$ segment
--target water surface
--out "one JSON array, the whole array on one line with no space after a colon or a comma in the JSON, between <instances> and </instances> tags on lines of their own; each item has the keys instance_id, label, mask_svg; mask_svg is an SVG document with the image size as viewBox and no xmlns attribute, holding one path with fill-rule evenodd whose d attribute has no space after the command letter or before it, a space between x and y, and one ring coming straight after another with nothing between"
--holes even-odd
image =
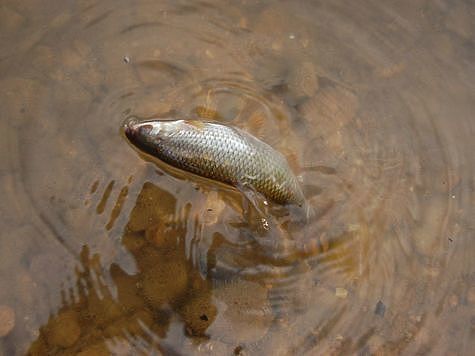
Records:
<instances>
[{"instance_id":1,"label":"water surface","mask_svg":"<svg viewBox=\"0 0 475 356\"><path fill-rule=\"evenodd\" d=\"M21 354L217 354L468 354L475 346L474 134L475 8L471 1L143 1L78 1L73 3L51 0L47 7L34 1L6 1L0 8L0 83L1 91L0 190L2 198L0 221L0 355ZM238 126L270 144L289 158L315 214L303 228L286 209L258 209L236 190L170 170L140 156L124 139L119 126L131 115L143 118L162 117L210 119Z\"/></svg>"}]
</instances>

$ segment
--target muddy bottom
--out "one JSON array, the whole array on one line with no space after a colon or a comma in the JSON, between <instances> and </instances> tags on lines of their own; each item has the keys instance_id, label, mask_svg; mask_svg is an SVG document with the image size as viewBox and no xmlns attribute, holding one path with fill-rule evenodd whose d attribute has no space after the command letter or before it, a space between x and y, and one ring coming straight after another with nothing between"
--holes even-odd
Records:
<instances>
[{"instance_id":1,"label":"muddy bottom","mask_svg":"<svg viewBox=\"0 0 475 356\"><path fill-rule=\"evenodd\" d=\"M78 1L71 3L51 0L46 7L33 1L6 1L0 8L0 161L0 355L214 354L218 355L439 354L468 355L475 346L474 140L475 8L471 1L262 1L135 1ZM267 204L257 195L251 200L236 189L172 169L133 149L119 128L131 116L142 118L180 118L217 121L238 127L266 142L286 157L301 183L312 217L303 224L290 208Z\"/></svg>"}]
</instances>

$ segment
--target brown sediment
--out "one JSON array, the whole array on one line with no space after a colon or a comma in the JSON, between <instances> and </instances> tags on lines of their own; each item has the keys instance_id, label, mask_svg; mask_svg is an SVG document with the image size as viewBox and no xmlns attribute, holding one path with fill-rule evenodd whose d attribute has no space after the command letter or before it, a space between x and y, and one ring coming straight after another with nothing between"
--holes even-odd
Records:
<instances>
[{"instance_id":1,"label":"brown sediment","mask_svg":"<svg viewBox=\"0 0 475 356\"><path fill-rule=\"evenodd\" d=\"M140 294L139 281L138 276L134 275L130 275L123 271L118 265L112 264L110 270L111 278L113 279L114 283L117 288L117 299L122 306L122 312L129 312L140 309L144 307L145 303L143 299Z\"/></svg>"},{"instance_id":2,"label":"brown sediment","mask_svg":"<svg viewBox=\"0 0 475 356\"><path fill-rule=\"evenodd\" d=\"M225 309L220 309L215 321L212 326L210 333L216 333L221 338L227 342L236 343L251 343L260 340L267 332L274 317L272 313L268 299L268 292L266 288L257 283L243 280L235 280L220 286L217 286L213 294L217 300L218 309L221 304Z\"/></svg>"},{"instance_id":3,"label":"brown sediment","mask_svg":"<svg viewBox=\"0 0 475 356\"><path fill-rule=\"evenodd\" d=\"M108 230L112 229L113 226L115 221L118 217L121 211L128 193L128 187L124 186L119 193L115 204L113 208L112 209L108 223L106 225L106 229Z\"/></svg>"},{"instance_id":4,"label":"brown sediment","mask_svg":"<svg viewBox=\"0 0 475 356\"><path fill-rule=\"evenodd\" d=\"M310 61L304 61L300 63L293 63L287 80L289 89L297 98L302 97L313 97L317 91L319 87L318 77L315 65Z\"/></svg>"},{"instance_id":5,"label":"brown sediment","mask_svg":"<svg viewBox=\"0 0 475 356\"><path fill-rule=\"evenodd\" d=\"M52 317L51 320L45 328L46 339L50 347L59 347L66 348L74 345L78 341L81 334L81 329L79 323L78 314L73 310L66 310Z\"/></svg>"},{"instance_id":6,"label":"brown sediment","mask_svg":"<svg viewBox=\"0 0 475 356\"><path fill-rule=\"evenodd\" d=\"M7 335L12 331L15 326L15 313L13 309L9 306L7 305L0 305L0 337L3 337Z\"/></svg>"},{"instance_id":7,"label":"brown sediment","mask_svg":"<svg viewBox=\"0 0 475 356\"><path fill-rule=\"evenodd\" d=\"M183 300L183 304L178 308L178 312L183 319L187 333L192 336L205 336L207 330L213 323L216 318L218 311L212 298L212 290L209 285L205 285L204 288L192 289L189 293Z\"/></svg>"},{"instance_id":8,"label":"brown sediment","mask_svg":"<svg viewBox=\"0 0 475 356\"><path fill-rule=\"evenodd\" d=\"M96 209L97 214L102 214L104 211L109 198L112 192L113 186L114 188L115 181L111 181L106 187L104 191L103 195Z\"/></svg>"},{"instance_id":9,"label":"brown sediment","mask_svg":"<svg viewBox=\"0 0 475 356\"><path fill-rule=\"evenodd\" d=\"M15 311L14 326L0 339L0 354L24 354L31 339L30 355L78 354L133 354L144 350L165 354L160 341L183 353L240 354L461 354L472 349L475 320L470 308L475 304L473 265L473 134L473 4L468 0L456 2L373 2L367 6L343 1L321 2L275 2L271 4L209 1L188 4L147 2L133 8L123 4L110 12L91 1L55 4L53 12L29 0L0 5L2 112L0 150L0 192L4 202L0 210L0 304ZM234 191L205 186L195 190L182 180L186 175L171 176L139 159L116 131L124 118L131 115L145 118L190 116L202 121L209 119L236 126L273 145L291 161L302 161L306 197L316 212L305 236L290 225L274 227L288 216L264 220ZM242 279L266 287L272 316L280 320L260 323L262 315L243 317L218 292L229 279ZM74 342L74 332L56 333L58 314L76 312L69 325L80 325L79 338ZM171 271L186 271L186 283L162 277L158 264ZM78 263L77 257L84 245L100 257ZM95 213L108 182L115 180L113 187ZM374 308L380 302L387 307L384 315ZM260 293L233 280L251 295ZM149 279L164 282L159 290ZM292 281L282 293L277 286ZM275 298L289 307L274 306ZM120 195L122 186L127 185L129 193ZM172 292L164 298L161 288ZM117 351L106 349L116 342Z\"/></svg>"},{"instance_id":10,"label":"brown sediment","mask_svg":"<svg viewBox=\"0 0 475 356\"><path fill-rule=\"evenodd\" d=\"M313 126L317 135L328 136L333 134L349 122L356 115L358 108L358 99L355 94L344 88L336 86L331 86L322 89L314 96L308 99L303 103L298 108L301 115L307 120L308 124Z\"/></svg>"},{"instance_id":11,"label":"brown sediment","mask_svg":"<svg viewBox=\"0 0 475 356\"><path fill-rule=\"evenodd\" d=\"M155 225L161 222L165 218L174 212L173 207L175 206L176 198L166 191L161 189L149 182L145 182L141 191L137 199L137 201L131 213L127 227L131 231L143 231L147 228Z\"/></svg>"},{"instance_id":12,"label":"brown sediment","mask_svg":"<svg viewBox=\"0 0 475 356\"><path fill-rule=\"evenodd\" d=\"M88 320L93 320L96 326L101 327L114 321L121 317L123 311L120 305L119 305L109 296L102 296L99 291L90 294L87 301L87 308L81 313L81 317Z\"/></svg>"},{"instance_id":13,"label":"brown sediment","mask_svg":"<svg viewBox=\"0 0 475 356\"><path fill-rule=\"evenodd\" d=\"M135 255L137 253L142 249L147 242L145 239L143 231L137 232L125 231L121 239L121 242L125 248L133 254Z\"/></svg>"},{"instance_id":14,"label":"brown sediment","mask_svg":"<svg viewBox=\"0 0 475 356\"><path fill-rule=\"evenodd\" d=\"M141 253L137 261L142 272L140 280L141 289L143 297L152 307L159 308L181 296L186 290L188 283L188 267L183 258L178 258L181 256L164 254L152 248L145 248Z\"/></svg>"},{"instance_id":15,"label":"brown sediment","mask_svg":"<svg viewBox=\"0 0 475 356\"><path fill-rule=\"evenodd\" d=\"M111 354L111 352L105 343L106 342L101 342L91 345L89 345L85 347L75 355L79 356L107 356Z\"/></svg>"},{"instance_id":16,"label":"brown sediment","mask_svg":"<svg viewBox=\"0 0 475 356\"><path fill-rule=\"evenodd\" d=\"M109 323L107 327L104 330L104 337L111 338L120 335L126 330L131 336L140 335L144 335L144 330L143 325L148 326L153 324L153 313L149 310L145 308L141 308L143 309L138 309L130 315L125 314L122 318L112 323Z\"/></svg>"}]
</instances>

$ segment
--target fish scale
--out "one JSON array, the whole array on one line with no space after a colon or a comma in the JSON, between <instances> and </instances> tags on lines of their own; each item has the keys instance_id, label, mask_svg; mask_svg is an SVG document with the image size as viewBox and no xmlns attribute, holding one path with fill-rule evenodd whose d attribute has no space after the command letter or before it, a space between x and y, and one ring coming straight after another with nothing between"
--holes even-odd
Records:
<instances>
[{"instance_id":1,"label":"fish scale","mask_svg":"<svg viewBox=\"0 0 475 356\"><path fill-rule=\"evenodd\" d=\"M240 188L245 187L250 188L262 194L268 199L281 204L296 204L301 205L304 201L304 197L297 180L284 157L270 146L242 130L214 122L202 121L174 120L155 120L139 121L132 119L125 122L125 133L133 144L174 167L211 179Z\"/></svg>"}]
</instances>

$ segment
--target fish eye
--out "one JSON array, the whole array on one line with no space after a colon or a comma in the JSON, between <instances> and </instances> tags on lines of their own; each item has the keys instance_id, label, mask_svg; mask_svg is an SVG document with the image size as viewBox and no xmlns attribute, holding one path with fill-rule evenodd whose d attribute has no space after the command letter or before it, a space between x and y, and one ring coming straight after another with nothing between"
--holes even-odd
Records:
<instances>
[{"instance_id":1,"label":"fish eye","mask_svg":"<svg viewBox=\"0 0 475 356\"><path fill-rule=\"evenodd\" d=\"M146 125L140 126L139 130L139 134L142 135L146 135L150 134L153 128L153 126L148 124Z\"/></svg>"}]
</instances>

